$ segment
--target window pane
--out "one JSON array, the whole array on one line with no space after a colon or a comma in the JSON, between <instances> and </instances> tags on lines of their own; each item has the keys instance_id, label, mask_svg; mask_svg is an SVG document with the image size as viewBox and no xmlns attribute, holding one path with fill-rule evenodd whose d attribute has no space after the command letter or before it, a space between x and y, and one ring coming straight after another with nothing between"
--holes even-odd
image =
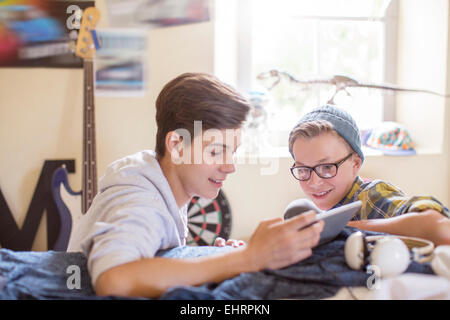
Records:
<instances>
[{"instance_id":1,"label":"window pane","mask_svg":"<svg viewBox=\"0 0 450 320\"><path fill-rule=\"evenodd\" d=\"M287 19L273 20L269 23L263 19L255 17L252 29L252 70L253 88L273 83L274 79L270 79L266 82L261 82L256 80L257 75L272 69L286 71L294 75L306 75L315 74L314 63L315 58L314 33L310 31L315 29L314 22L294 19ZM269 119L277 119L271 122L271 130L283 130L294 125L303 107L308 104L317 105L317 97L314 90L306 90L284 78L271 92L272 99L271 104L267 106Z\"/></svg>"},{"instance_id":2,"label":"window pane","mask_svg":"<svg viewBox=\"0 0 450 320\"><path fill-rule=\"evenodd\" d=\"M343 75L356 79L359 83L382 83L384 78L383 69L383 26L381 22L371 21L320 21L319 34L319 59L320 63L319 74L324 76ZM370 90L363 88L348 88L347 92L352 95L350 99L345 91L338 94L334 100L335 104L346 106L351 112L361 129L366 129L377 125L382 117L382 97L385 93L375 89ZM334 88L323 89L319 92L322 104L334 94Z\"/></svg>"},{"instance_id":3,"label":"window pane","mask_svg":"<svg viewBox=\"0 0 450 320\"><path fill-rule=\"evenodd\" d=\"M247 134L250 140L255 141L252 149L264 153L270 153L271 146L277 149L287 148L288 133L302 115L313 108L327 103L332 97L335 104L343 106L351 113L362 130L378 125L383 116L383 94L390 94L375 89L357 88L348 88L336 94L336 88L330 81L337 75L343 75L354 79L361 83L384 83L385 11L391 0L248 0L251 4L240 7L239 14L238 31L242 47L238 57L238 89L265 101L251 114ZM278 80L272 77L264 81L256 79L258 75L273 70L284 71L302 81L302 85L291 81L285 76L280 78L278 83L265 96L260 94Z\"/></svg>"},{"instance_id":4,"label":"window pane","mask_svg":"<svg viewBox=\"0 0 450 320\"><path fill-rule=\"evenodd\" d=\"M382 21L370 20L366 21L354 20L299 18L292 15L295 10L283 16L278 8L278 14L267 16L271 3L273 8L274 1L259 3L252 12L252 33L251 38L252 88L258 90L263 86L268 87L277 79L273 78L264 81L256 80L259 74L274 69L287 72L300 80L323 80L307 85L302 85L289 81L287 77L281 78L279 84L270 91L271 101L265 108L270 120L270 130L278 134L270 135L270 144L276 146L287 146L286 137L289 131L306 111L328 102L335 92L335 87L329 82L334 75L344 75L353 78L362 83L379 83L383 81L383 56L384 26ZM348 108L362 130L375 125L382 119L382 96L380 91L354 88L335 95L334 102ZM367 4L373 4L377 1L359 1ZM312 2L298 1L303 4ZM346 10L352 6L345 5ZM346 95L351 93L351 99ZM332 5L335 9L337 2ZM351 10L345 12L357 12Z\"/></svg>"},{"instance_id":5,"label":"window pane","mask_svg":"<svg viewBox=\"0 0 450 320\"><path fill-rule=\"evenodd\" d=\"M344 74L348 76L357 78L360 81L366 81L381 82L383 78L382 57L382 49L383 25L379 22L343 21L319 21L319 52L320 66L319 73L325 75Z\"/></svg>"},{"instance_id":6,"label":"window pane","mask_svg":"<svg viewBox=\"0 0 450 320\"><path fill-rule=\"evenodd\" d=\"M385 14L386 9L391 1L387 0L307 0L253 0L255 9L254 12L260 15L263 14L270 16L278 15L283 16L299 16L332 17L365 17L382 18Z\"/></svg>"}]
</instances>

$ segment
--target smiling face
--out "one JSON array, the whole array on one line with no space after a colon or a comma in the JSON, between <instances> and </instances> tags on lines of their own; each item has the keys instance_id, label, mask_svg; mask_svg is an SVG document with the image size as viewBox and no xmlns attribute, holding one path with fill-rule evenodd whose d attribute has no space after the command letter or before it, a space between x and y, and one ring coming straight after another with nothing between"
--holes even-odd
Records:
<instances>
[{"instance_id":1,"label":"smiling face","mask_svg":"<svg viewBox=\"0 0 450 320\"><path fill-rule=\"evenodd\" d=\"M178 149L177 154L179 158L172 158L168 153L161 165L179 206L183 205L195 196L209 199L213 199L217 197L219 191L228 175L235 171L234 159L233 158L236 151L241 142L241 129L226 129L220 130L217 129L213 130L207 130L192 139L191 143L181 142L171 142L167 145L169 150ZM184 160L176 162L182 158Z\"/></svg>"},{"instance_id":2,"label":"smiling face","mask_svg":"<svg viewBox=\"0 0 450 320\"><path fill-rule=\"evenodd\" d=\"M345 197L357 176L361 163L361 159L354 153L351 157L340 165L335 177L327 179L321 178L312 170L310 179L306 181L299 181L301 187L304 193L314 202L316 206L322 210L329 210ZM320 134L317 136L308 138L300 137L296 139L292 146L292 150L296 166L304 166L313 167L320 164L331 163L335 163L343 159L353 151L347 143L335 132L331 131Z\"/></svg>"},{"instance_id":3,"label":"smiling face","mask_svg":"<svg viewBox=\"0 0 450 320\"><path fill-rule=\"evenodd\" d=\"M177 170L183 184L184 191L191 197L196 196L211 199L217 197L219 191L228 175L236 171L233 159L236 151L241 142L241 129L224 129L222 130L216 130L210 135L205 134L195 137L190 147L191 155L191 163L180 166ZM194 153L201 151L202 154L200 162L200 155ZM197 144L201 144L202 148L197 148ZM234 131L234 135L229 133Z\"/></svg>"}]
</instances>

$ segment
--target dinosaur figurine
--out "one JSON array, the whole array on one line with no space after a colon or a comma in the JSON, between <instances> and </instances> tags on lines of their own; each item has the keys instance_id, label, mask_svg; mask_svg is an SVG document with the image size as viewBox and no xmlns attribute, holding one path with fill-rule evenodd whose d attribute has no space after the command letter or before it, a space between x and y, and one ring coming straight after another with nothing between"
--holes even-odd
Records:
<instances>
[{"instance_id":1,"label":"dinosaur figurine","mask_svg":"<svg viewBox=\"0 0 450 320\"><path fill-rule=\"evenodd\" d=\"M382 83L384 84L364 83L360 82L353 78L343 75L335 75L331 78L302 80L298 79L286 72L273 69L266 72L260 73L257 77L258 80L265 80L271 78L275 78L275 81L269 86L268 90L272 89L280 83L282 77L286 78L291 82L303 85L318 84L329 84L335 86L335 92L328 102L330 104L334 104L334 99L338 92L345 91L350 97L351 95L346 89L352 87L358 87L371 88L385 90L408 92L416 92L437 95L448 99L450 95L446 95L433 91L421 89L405 88L390 84Z\"/></svg>"}]
</instances>

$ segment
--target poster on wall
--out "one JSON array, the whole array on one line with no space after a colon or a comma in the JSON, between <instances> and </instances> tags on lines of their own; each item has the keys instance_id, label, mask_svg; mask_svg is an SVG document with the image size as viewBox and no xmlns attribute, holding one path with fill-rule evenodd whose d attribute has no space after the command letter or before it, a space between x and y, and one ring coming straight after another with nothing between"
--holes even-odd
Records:
<instances>
[{"instance_id":1,"label":"poster on wall","mask_svg":"<svg viewBox=\"0 0 450 320\"><path fill-rule=\"evenodd\" d=\"M100 41L100 48L96 51L95 66L95 88L96 96L137 97L141 97L145 95L146 81L146 66L147 34L145 30L139 29L100 29L96 31Z\"/></svg>"},{"instance_id":2,"label":"poster on wall","mask_svg":"<svg viewBox=\"0 0 450 320\"><path fill-rule=\"evenodd\" d=\"M158 28L210 21L209 0L107 0L106 5L108 9L110 25L116 27L133 27Z\"/></svg>"},{"instance_id":3,"label":"poster on wall","mask_svg":"<svg viewBox=\"0 0 450 320\"><path fill-rule=\"evenodd\" d=\"M95 1L42 0L0 0L0 67L45 67L68 68L82 68L82 60L74 55L74 49L82 16L83 10L88 7L95 6Z\"/></svg>"}]
</instances>

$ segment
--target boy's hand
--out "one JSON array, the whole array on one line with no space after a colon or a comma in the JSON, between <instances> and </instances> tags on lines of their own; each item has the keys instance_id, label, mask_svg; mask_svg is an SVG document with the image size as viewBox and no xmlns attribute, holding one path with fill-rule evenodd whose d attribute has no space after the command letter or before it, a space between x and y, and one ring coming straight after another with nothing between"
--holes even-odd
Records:
<instances>
[{"instance_id":1,"label":"boy's hand","mask_svg":"<svg viewBox=\"0 0 450 320\"><path fill-rule=\"evenodd\" d=\"M280 218L271 219L263 221L259 224L248 243L245 249L247 258L250 264L250 269L257 271L267 268L276 269L284 267L302 260L308 257L312 254L312 248L318 244L324 225L323 220L313 224L316 214L313 210L287 220Z\"/></svg>"},{"instance_id":2,"label":"boy's hand","mask_svg":"<svg viewBox=\"0 0 450 320\"><path fill-rule=\"evenodd\" d=\"M214 242L214 246L223 247L228 245L229 246L237 247L244 246L245 246L245 242L241 240L230 239L226 240L224 238L218 237L217 237Z\"/></svg>"}]
</instances>

